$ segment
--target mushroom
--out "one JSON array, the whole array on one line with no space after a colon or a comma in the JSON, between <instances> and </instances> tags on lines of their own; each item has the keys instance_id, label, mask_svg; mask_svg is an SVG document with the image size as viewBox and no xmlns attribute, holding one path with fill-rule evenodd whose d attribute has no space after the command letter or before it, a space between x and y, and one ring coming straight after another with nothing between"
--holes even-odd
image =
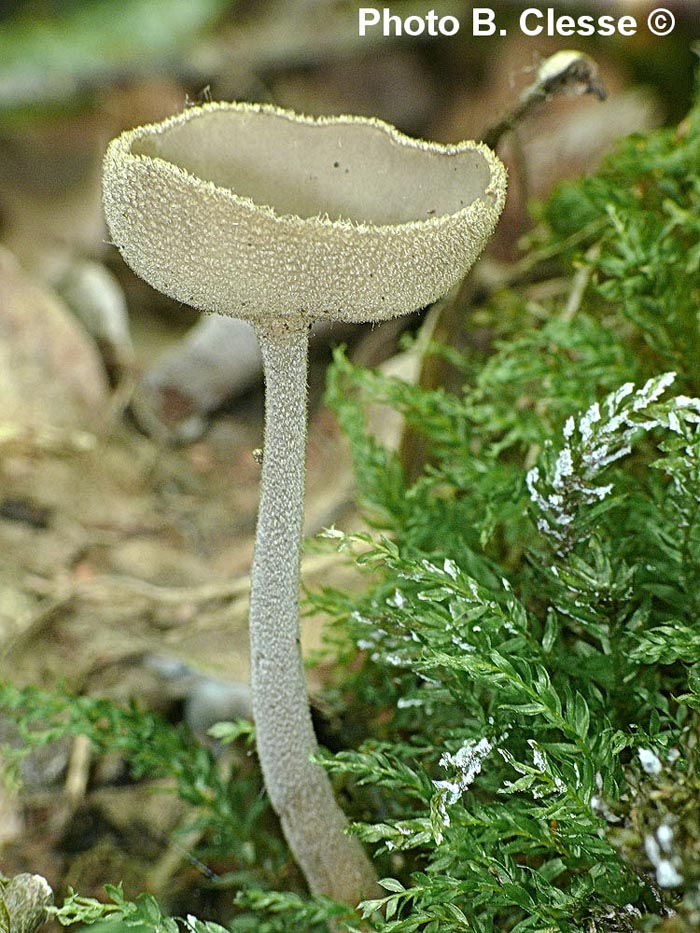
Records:
<instances>
[{"instance_id":1,"label":"mushroom","mask_svg":"<svg viewBox=\"0 0 700 933\"><path fill-rule=\"evenodd\" d=\"M110 143L104 162L104 205L113 240L133 270L160 291L195 308L248 320L256 330L263 356L266 390L262 480L250 599L251 683L258 753L266 788L293 854L313 891L353 905L376 891L376 874L358 839L347 834L347 820L335 799L327 773L312 759L317 750L299 645L299 576L304 506L308 331L316 318L353 322L380 321L415 311L441 297L465 274L492 233L505 199L505 169L484 145L468 142L447 146L409 138L379 120L349 116L312 118L266 105L210 102L163 121L126 132Z\"/></svg>"}]
</instances>

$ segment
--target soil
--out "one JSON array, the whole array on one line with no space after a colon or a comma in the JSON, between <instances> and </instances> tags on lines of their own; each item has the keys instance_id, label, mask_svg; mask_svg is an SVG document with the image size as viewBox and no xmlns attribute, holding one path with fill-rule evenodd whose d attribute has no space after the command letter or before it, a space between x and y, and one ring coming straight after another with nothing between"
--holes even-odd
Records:
<instances>
[{"instance_id":1,"label":"soil","mask_svg":"<svg viewBox=\"0 0 700 933\"><path fill-rule=\"evenodd\" d=\"M12 373L17 390L12 396L31 403L6 410L0 437L0 650L3 678L17 685L57 687L158 711L174 721L181 715L184 688L156 671L148 659L182 662L198 675L236 682L248 679L247 604L260 471L254 452L262 443L262 392L258 390L215 416L205 436L189 446L172 447L143 435L129 415L110 412L110 392L87 381L64 402L64 424L49 423L41 416L76 368L67 361L96 354L96 350L70 331L48 367L18 365L32 353L28 337ZM167 905L202 907L206 916L225 919L232 893L206 894L206 873L193 867L187 840L173 841L189 810L174 794L156 793L162 782L125 780L125 769L118 757L96 760L82 739L58 741L32 754L24 768L22 790L0 789L0 865L8 877L24 870L44 874L60 898L71 885L82 894L104 897L103 883L124 881L125 892L133 897L146 886ZM320 403L324 366L312 368L308 466L307 533L331 524L356 529L361 523L352 506L352 475L346 445L332 416ZM140 369L186 328L169 328L161 315L144 313L134 315L133 334ZM302 570L306 585L362 586L362 581L337 553L307 553ZM321 618L303 619L302 645L306 653L320 646ZM316 667L309 674L312 693L320 687L325 669ZM39 347L45 335L45 323L33 332ZM12 735L12 723L0 719L0 732ZM48 291L25 277L20 286Z\"/></svg>"}]
</instances>

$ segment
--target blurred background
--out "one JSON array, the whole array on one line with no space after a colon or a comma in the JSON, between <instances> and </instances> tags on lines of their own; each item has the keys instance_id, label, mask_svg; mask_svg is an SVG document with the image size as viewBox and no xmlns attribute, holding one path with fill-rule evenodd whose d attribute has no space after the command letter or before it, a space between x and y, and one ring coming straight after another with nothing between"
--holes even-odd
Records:
<instances>
[{"instance_id":1,"label":"blurred background","mask_svg":"<svg viewBox=\"0 0 700 933\"><path fill-rule=\"evenodd\" d=\"M444 141L483 137L534 79L539 64L555 51L572 46L593 56L610 96L602 107L590 96L557 98L534 112L499 148L511 174L509 206L495 250L504 259L512 258L520 235L528 228L527 199L543 197L559 179L595 168L616 137L679 119L688 107L697 59L691 48L700 24L700 2L671 0L665 6L676 15L676 28L668 37L654 37L643 24L634 37L561 38L523 35L517 18L529 4L497 0L492 5L508 35L471 37L471 3L452 0L429 3L401 0L389 5L393 16L423 16L429 11L458 18L463 27L456 36L386 37L377 27L359 37L357 3L340 0L160 0L28 0L0 5L0 241L11 251L24 270L58 291L96 340L112 386L128 373L140 386L140 425L151 432L164 425L186 439L202 431L201 417L230 397L249 388L259 377L257 360L241 358L238 383L205 387L196 398L187 398L179 373L149 370L164 349L159 342L177 337L196 319L181 309L174 316L168 304L131 280L107 241L100 205L100 163L108 139L127 127L158 120L193 104L219 99L263 101L313 114L350 112L381 117L409 134ZM635 15L641 24L655 5L645 0L562 0L555 8L558 15ZM115 275L127 306L121 306L105 267Z\"/></svg>"},{"instance_id":2,"label":"blurred background","mask_svg":"<svg viewBox=\"0 0 700 933\"><path fill-rule=\"evenodd\" d=\"M656 38L643 26L634 37L564 38L523 35L517 23L526 3L491 0L508 35L471 37L471 2L394 0L391 14L456 16L464 26L456 37L384 37L379 30L358 36L358 3L327 0L6 0L0 6L0 661L4 676L19 684L64 684L73 690L137 701L177 719L198 685L247 679L246 593L257 502L262 414L260 360L246 327L200 316L152 291L126 268L104 228L99 177L105 145L119 132L212 99L262 101L312 114L354 113L380 117L407 133L446 142L486 136L514 107L549 55L572 46L592 57L608 96L558 94L535 109L497 144L511 174L508 207L473 287L458 306L461 328L481 278L505 276L534 222L527 204L546 195L559 180L594 170L619 137L681 120L693 96L700 1L664 0L678 21L671 35ZM118 760L94 765L83 745L61 743L26 766L22 798L0 791L0 866L5 872L40 871L61 891L69 883L86 895L98 891L103 881L124 879L128 895L148 884L157 893L182 889L187 911L197 909L191 865L167 848L169 835L183 817L181 810L148 809L136 786L126 792ZM400 327L421 328L420 314L398 325L318 333L313 343L307 532L327 526L359 527L347 450L335 422L320 402L329 348L336 339L349 343L354 358L413 379L421 378L421 360L397 351ZM559 2L557 14L635 15L641 23L656 4L639 0ZM331 555L307 555L304 579L358 586L356 577ZM372 423L384 442L399 445L401 424L378 411ZM307 618L303 634L307 651L318 643L319 623ZM12 738L12 724L0 719L0 734ZM321 683L324 669L316 668L311 683Z\"/></svg>"},{"instance_id":3,"label":"blurred background","mask_svg":"<svg viewBox=\"0 0 700 933\"><path fill-rule=\"evenodd\" d=\"M163 426L186 439L202 431L201 417L260 378L257 360L242 356L237 382L203 387L196 398L188 398L175 371L149 370L164 349L160 341L178 337L195 319L184 310L172 316L170 307L131 280L107 242L100 205L100 161L108 140L125 128L160 119L187 106L212 99L264 101L313 114L350 112L381 117L409 134L445 141L482 137L510 109L547 55L572 45L594 57L610 96L603 107L590 97L561 97L535 111L500 147L511 173L509 206L495 250L504 258L512 258L519 236L528 228L527 199L541 197L561 178L594 168L617 136L678 120L688 107L697 59L691 48L700 22L700 4L692 0L667 0L678 22L670 35L659 39L642 25L634 37L561 38L523 35L517 18L529 4L498 0L491 3L508 35L471 37L472 3L450 0L433 3L399 0L389 6L393 16L424 16L428 11L457 17L463 26L456 36L386 37L376 28L359 37L357 3L340 0L81 0L8 0L0 6L0 239L27 272L58 291L96 339L112 386L128 373L140 386L140 425L151 431ZM560 0L556 14L634 15L642 24L654 4L645 0ZM121 306L105 267L118 278L127 306ZM157 324L164 312L166 327Z\"/></svg>"}]
</instances>

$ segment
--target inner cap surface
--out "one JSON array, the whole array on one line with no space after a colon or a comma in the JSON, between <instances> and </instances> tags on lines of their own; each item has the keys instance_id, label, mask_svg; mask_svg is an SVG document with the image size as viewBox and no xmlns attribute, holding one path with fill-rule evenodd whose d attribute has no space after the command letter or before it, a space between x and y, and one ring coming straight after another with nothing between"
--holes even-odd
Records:
<instances>
[{"instance_id":1,"label":"inner cap surface","mask_svg":"<svg viewBox=\"0 0 700 933\"><path fill-rule=\"evenodd\" d=\"M323 316L346 321L382 320L419 309L445 294L466 273L492 232L505 200L505 169L489 149L473 142L446 146L408 138L384 122L358 117L310 118L262 105L233 103L194 107L164 122L128 131L110 143L104 162L104 206L113 240L130 266L156 289L196 308L242 318L261 325L292 327Z\"/></svg>"},{"instance_id":2,"label":"inner cap surface","mask_svg":"<svg viewBox=\"0 0 700 933\"><path fill-rule=\"evenodd\" d=\"M271 208L279 215L295 215L305 219L324 214L332 220L346 219L361 224L401 224L459 211L483 194L490 181L491 168L481 151L474 149L440 152L417 145L402 144L381 125L347 122L303 122L286 118L277 112L252 112L245 110L217 110L198 114L195 118L169 125L164 131L135 140L133 153L171 162L197 177Z\"/></svg>"}]
</instances>

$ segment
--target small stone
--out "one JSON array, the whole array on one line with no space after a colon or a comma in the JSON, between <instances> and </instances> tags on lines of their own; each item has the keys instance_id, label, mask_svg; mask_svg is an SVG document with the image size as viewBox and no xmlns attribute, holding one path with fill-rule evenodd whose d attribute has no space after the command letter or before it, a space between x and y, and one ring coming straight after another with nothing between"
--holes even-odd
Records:
<instances>
[{"instance_id":1,"label":"small stone","mask_svg":"<svg viewBox=\"0 0 700 933\"><path fill-rule=\"evenodd\" d=\"M11 933L32 933L47 921L47 907L53 904L53 892L46 879L39 875L22 873L13 877L4 887L0 887L0 904L4 903L10 922Z\"/></svg>"},{"instance_id":2,"label":"small stone","mask_svg":"<svg viewBox=\"0 0 700 933\"><path fill-rule=\"evenodd\" d=\"M0 400L3 421L26 428L82 426L96 422L105 409L108 389L105 374L96 347L56 294L27 275L9 251L0 247Z\"/></svg>"}]
</instances>

